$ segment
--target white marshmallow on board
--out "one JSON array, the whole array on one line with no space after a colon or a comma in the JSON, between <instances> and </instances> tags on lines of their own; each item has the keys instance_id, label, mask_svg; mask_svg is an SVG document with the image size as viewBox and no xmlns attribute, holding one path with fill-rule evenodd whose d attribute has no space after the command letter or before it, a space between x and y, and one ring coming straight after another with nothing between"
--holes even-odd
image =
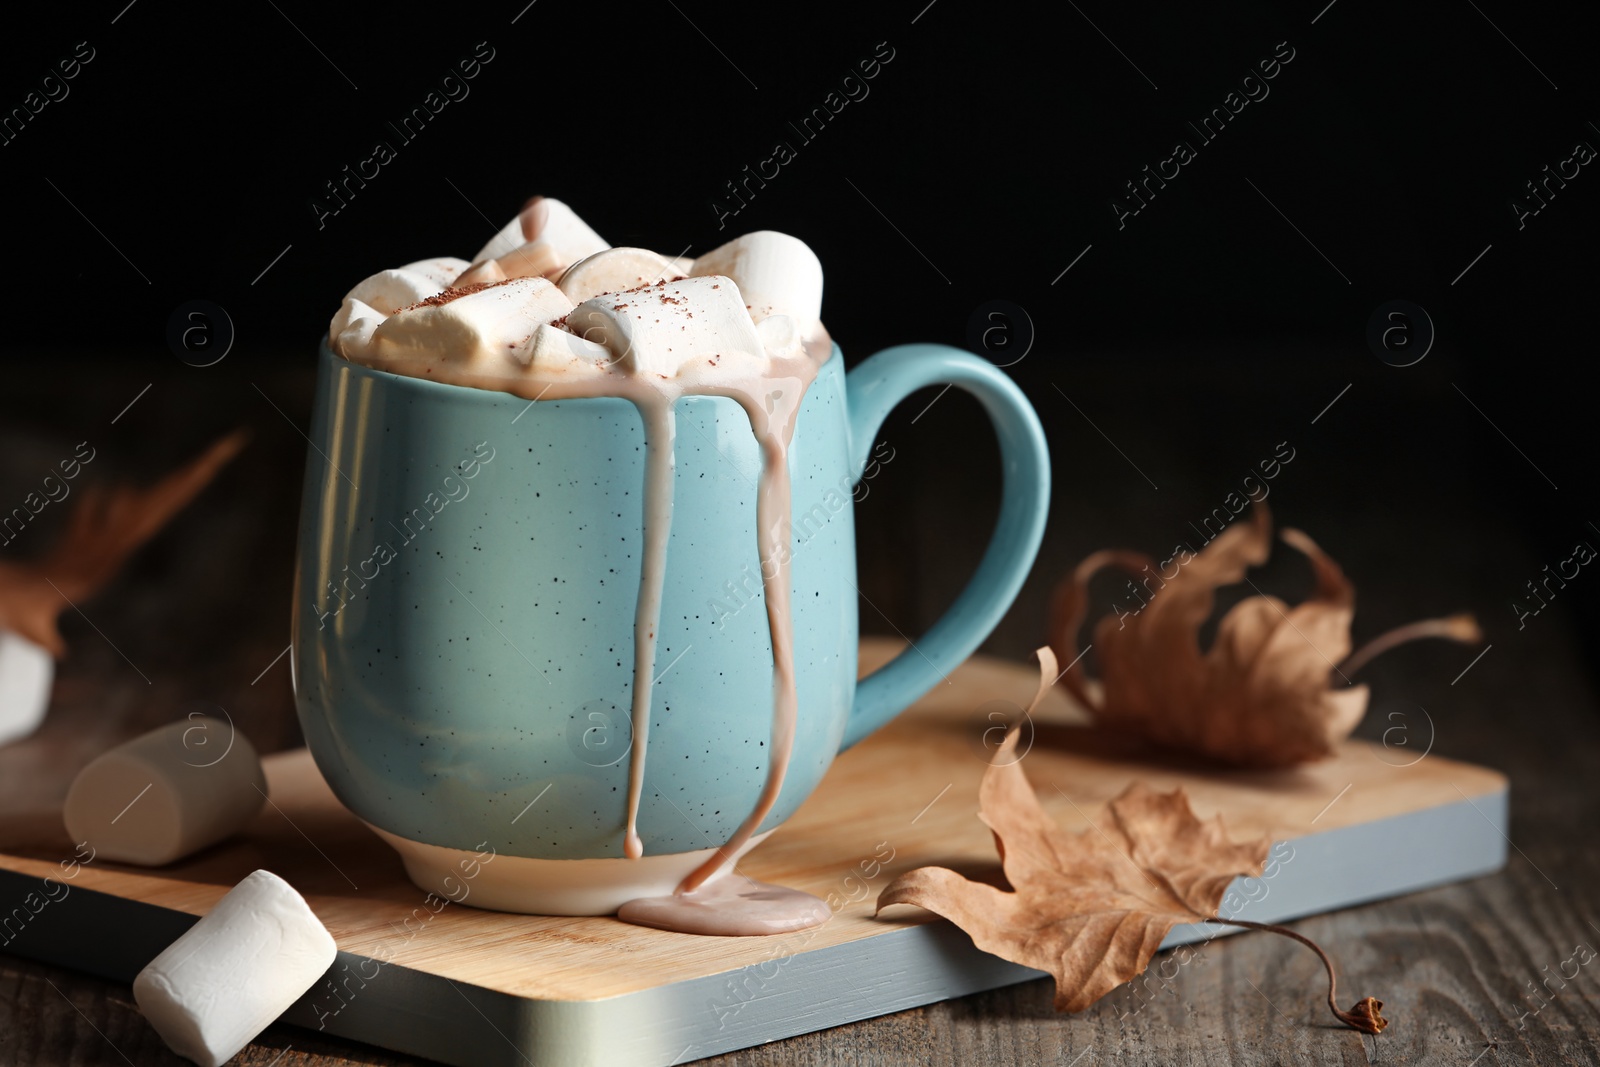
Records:
<instances>
[{"instance_id":1,"label":"white marshmallow on board","mask_svg":"<svg viewBox=\"0 0 1600 1067\"><path fill-rule=\"evenodd\" d=\"M792 317L802 337L811 337L819 327L823 285L822 266L815 254L804 242L792 236L772 231L757 231L737 238L697 258L692 267L695 276L724 275L735 280L749 307L749 314L756 323L773 314L785 314Z\"/></svg>"},{"instance_id":2,"label":"white marshmallow on board","mask_svg":"<svg viewBox=\"0 0 1600 1067\"><path fill-rule=\"evenodd\" d=\"M500 259L529 242L542 242L552 249L558 265L567 266L610 246L563 202L552 198L534 197L523 210L480 250L473 260Z\"/></svg>"},{"instance_id":3,"label":"white marshmallow on board","mask_svg":"<svg viewBox=\"0 0 1600 1067\"><path fill-rule=\"evenodd\" d=\"M555 285L544 278L515 278L444 299L399 311L385 319L372 334L371 355L382 360L415 360L430 359L452 362L483 373L500 373L526 366L530 355L530 343L537 326L565 316L573 306Z\"/></svg>"},{"instance_id":4,"label":"white marshmallow on board","mask_svg":"<svg viewBox=\"0 0 1600 1067\"><path fill-rule=\"evenodd\" d=\"M683 365L737 352L760 360L764 351L739 289L728 277L713 276L687 278L630 292L604 294L584 301L566 317L569 331L609 349L619 368L633 374L673 377Z\"/></svg>"},{"instance_id":5,"label":"white marshmallow on board","mask_svg":"<svg viewBox=\"0 0 1600 1067\"><path fill-rule=\"evenodd\" d=\"M223 896L207 914L156 957L135 978L132 991L140 1009L172 1051L204 1067L217 1067L229 1060L318 982L337 958L337 944L298 892L283 879L265 870L256 870Z\"/></svg>"},{"instance_id":6,"label":"white marshmallow on board","mask_svg":"<svg viewBox=\"0 0 1600 1067\"><path fill-rule=\"evenodd\" d=\"M436 292L450 286L453 280L468 268L469 264L457 257L445 256L418 261L405 265L401 270L422 275L437 283Z\"/></svg>"},{"instance_id":7,"label":"white marshmallow on board","mask_svg":"<svg viewBox=\"0 0 1600 1067\"><path fill-rule=\"evenodd\" d=\"M640 248L616 247L596 253L581 260L566 269L557 284L575 305L603 293L614 293L682 275L669 260L652 251Z\"/></svg>"},{"instance_id":8,"label":"white marshmallow on board","mask_svg":"<svg viewBox=\"0 0 1600 1067\"><path fill-rule=\"evenodd\" d=\"M29 736L40 726L47 712L52 688L54 660L48 651L26 638L0 628L0 746Z\"/></svg>"},{"instance_id":9,"label":"white marshmallow on board","mask_svg":"<svg viewBox=\"0 0 1600 1067\"><path fill-rule=\"evenodd\" d=\"M159 728L105 752L83 768L72 783L64 805L63 820L72 841L88 841L101 856L114 861L149 866L168 864L224 839L245 826L266 802L266 781L257 753L246 737L226 721L195 715Z\"/></svg>"}]
</instances>

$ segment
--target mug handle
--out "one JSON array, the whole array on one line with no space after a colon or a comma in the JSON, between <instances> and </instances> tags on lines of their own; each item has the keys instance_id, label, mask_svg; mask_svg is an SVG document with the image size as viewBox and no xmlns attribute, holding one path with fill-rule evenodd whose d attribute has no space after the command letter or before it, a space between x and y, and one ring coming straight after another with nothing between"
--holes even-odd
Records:
<instances>
[{"instance_id":1,"label":"mug handle","mask_svg":"<svg viewBox=\"0 0 1600 1067\"><path fill-rule=\"evenodd\" d=\"M860 482L877 432L890 411L912 392L930 385L947 384L966 390L982 404L998 435L1003 471L1003 490L998 523L977 569L949 610L917 642L859 682L840 748L842 752L887 723L964 661L992 631L1013 602L1040 548L1049 500L1050 476L1047 443L1038 417L1019 387L993 363L950 346L923 343L894 346L873 355L846 375L850 435L849 452L853 480Z\"/></svg>"}]
</instances>

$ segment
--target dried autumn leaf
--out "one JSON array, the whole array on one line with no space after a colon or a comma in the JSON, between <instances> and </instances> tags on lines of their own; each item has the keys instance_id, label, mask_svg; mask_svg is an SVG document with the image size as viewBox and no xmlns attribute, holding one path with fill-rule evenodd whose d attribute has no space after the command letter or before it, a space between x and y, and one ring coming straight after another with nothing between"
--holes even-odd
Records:
<instances>
[{"instance_id":1,"label":"dried autumn leaf","mask_svg":"<svg viewBox=\"0 0 1600 1067\"><path fill-rule=\"evenodd\" d=\"M61 611L90 597L113 578L129 555L147 541L200 492L248 440L247 430L239 429L217 440L200 456L148 487L90 485L81 490L59 542L41 558L25 563L0 562L0 628L17 633L60 658L67 651L56 624Z\"/></svg>"},{"instance_id":2,"label":"dried autumn leaf","mask_svg":"<svg viewBox=\"0 0 1600 1067\"><path fill-rule=\"evenodd\" d=\"M993 758L980 784L980 818L991 828L1010 892L940 867L916 868L897 877L879 894L877 911L899 903L919 906L954 922L983 951L1051 974L1056 982L1055 1007L1068 1013L1082 1010L1145 970L1166 935L1178 924L1225 922L1287 935L1315 949L1329 971L1329 1006L1337 1018L1359 1030L1374 1034L1387 1025L1374 998L1364 998L1349 1013L1337 1009L1333 964L1316 944L1288 928L1215 918L1217 907L1235 876L1259 876L1272 843L1268 837L1246 842L1229 841L1220 815L1204 822L1194 814L1182 789L1162 794L1137 781L1108 803L1088 830L1064 833L1041 806L1015 755L1020 729L1014 728ZM1049 648L1041 648L1041 696L1051 685L1057 666Z\"/></svg>"},{"instance_id":3,"label":"dried autumn leaf","mask_svg":"<svg viewBox=\"0 0 1600 1067\"><path fill-rule=\"evenodd\" d=\"M1474 618L1468 614L1410 624L1379 637L1348 659L1355 592L1337 564L1300 530L1284 529L1282 539L1308 556L1316 586L1310 598L1293 608L1271 595L1244 598L1221 618L1213 645L1202 654L1197 633L1212 613L1217 588L1245 579L1247 568L1265 563L1271 547L1271 519L1265 504L1257 504L1250 520L1229 526L1197 554L1180 548L1164 563L1130 550L1106 550L1089 555L1056 591L1051 620L1051 646L1072 662L1060 683L1091 711L1097 724L1239 765L1262 767L1290 766L1329 757L1365 716L1370 690L1349 682L1349 676L1380 652L1408 640L1431 635L1472 643L1482 638ZM1099 692L1092 691L1078 658L1077 633L1087 611L1089 578L1108 565L1138 577L1149 599L1139 610L1107 617L1095 627L1093 639L1102 677Z\"/></svg>"},{"instance_id":4,"label":"dried autumn leaf","mask_svg":"<svg viewBox=\"0 0 1600 1067\"><path fill-rule=\"evenodd\" d=\"M949 919L970 935L978 948L1016 963L1052 973L1056 981L1056 1008L1071 1012L1080 1011L1143 971L1169 931L1178 924L1200 922L1215 914L1224 892L1236 876L1259 874L1271 844L1266 838L1241 845L1228 842L1219 817L1203 823L1193 813L1181 788L1165 795L1136 782L1106 806L1107 823L1073 835L1060 830L1039 804L1018 762L996 763L987 770L980 791L980 815L993 831L1006 877L1015 891L1007 892L939 867L917 868L898 877L879 895L878 910L900 902L917 905ZM1012 759L1017 737L1013 731L995 759Z\"/></svg>"}]
</instances>

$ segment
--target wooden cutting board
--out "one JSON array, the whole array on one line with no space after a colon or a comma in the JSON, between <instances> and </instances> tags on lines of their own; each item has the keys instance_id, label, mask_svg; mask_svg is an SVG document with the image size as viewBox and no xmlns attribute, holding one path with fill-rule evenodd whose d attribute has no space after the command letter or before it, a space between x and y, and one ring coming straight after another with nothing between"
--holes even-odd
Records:
<instances>
[{"instance_id":1,"label":"wooden cutting board","mask_svg":"<svg viewBox=\"0 0 1600 1067\"><path fill-rule=\"evenodd\" d=\"M612 919L513 916L432 900L406 880L397 856L335 801L304 749L267 758L271 802L246 833L183 863L154 871L96 862L78 870L69 894L36 912L12 909L74 853L64 831L52 829L25 847L0 839L0 945L6 951L126 981L252 869L268 868L295 884L336 939L341 955L327 977L284 1016L286 1021L453 1064L674 1064L1028 979L1040 974L979 952L959 930L908 907L873 919L873 900L894 874L931 863L975 874L996 867L992 835L976 817L977 792L998 710L1029 701L1037 668L975 657L889 727L839 758L813 797L740 867L751 877L798 887L840 904L822 928L774 938L708 938L636 928ZM1336 758L1303 770L1272 772L1225 771L1151 753L1083 728L1083 717L1058 690L1035 713L1032 745L1023 764L1046 809L1069 831L1087 826L1087 815L1137 777L1165 790L1181 784L1202 818L1220 812L1236 837L1268 834L1281 843L1271 877L1237 885L1240 917L1276 922L1493 871L1505 863L1508 785L1500 773L1405 749L1350 741ZM897 645L870 640L861 647L863 671L887 659ZM1168 946L1212 935L1182 926L1167 939Z\"/></svg>"}]
</instances>

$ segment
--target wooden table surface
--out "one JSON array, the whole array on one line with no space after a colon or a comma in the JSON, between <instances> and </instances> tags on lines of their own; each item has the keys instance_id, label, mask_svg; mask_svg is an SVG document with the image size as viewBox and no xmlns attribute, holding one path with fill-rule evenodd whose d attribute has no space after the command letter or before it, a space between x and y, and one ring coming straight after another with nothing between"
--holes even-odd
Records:
<instances>
[{"instance_id":1,"label":"wooden table surface","mask_svg":"<svg viewBox=\"0 0 1600 1067\"><path fill-rule=\"evenodd\" d=\"M1397 741L1505 770L1512 782L1511 861L1502 874L1297 923L1337 957L1345 999L1367 992L1382 998L1392 1027L1376 1042L1332 1024L1316 959L1283 938L1248 934L1215 942L1160 995L1142 997L1126 986L1075 1017L1054 1014L1049 983L1039 981L767 1045L705 1062L721 1064L1367 1064L1575 1064L1600 1062L1600 963L1577 964L1600 946L1599 721L1583 648L1560 603L1518 632L1504 604L1540 566L1502 517L1439 505L1404 516L1412 557L1396 551L1383 517L1309 494L1274 501L1339 555L1362 592L1358 637L1412 617L1470 607L1487 618L1492 651L1458 678L1469 657L1461 648L1434 644L1391 654L1368 670L1376 698L1360 735ZM59 668L50 719L34 738L0 749L0 825L13 832L54 819L73 773L106 746L182 715L197 700L221 705L264 753L298 744L286 667L289 581L309 397L308 358L289 367L225 366L205 380L179 367L114 426L111 421L151 376L143 370L106 371L87 389L84 375L55 375L0 399L0 504L23 496L41 472L87 437L101 448L93 474L148 478L242 421L256 429L255 443L108 591L63 621L71 655ZM957 586L992 513L992 476L952 476L944 461L965 444L956 426L971 413L951 399L918 425L891 424L904 455L861 509L863 629L916 634ZM0 954L0 1065L179 1064L137 1012L129 988ZM1059 492L1042 565L986 651L1021 661L1040 633L1049 585L1087 550L1121 542L1153 548L1120 519L1128 472L1057 456ZM234 1062L289 1067L420 1062L291 1027L271 1027ZM5 558L41 551L59 514L45 513ZM936 523L908 504L955 492L966 502ZM1263 583L1291 574L1267 568Z\"/></svg>"}]
</instances>

